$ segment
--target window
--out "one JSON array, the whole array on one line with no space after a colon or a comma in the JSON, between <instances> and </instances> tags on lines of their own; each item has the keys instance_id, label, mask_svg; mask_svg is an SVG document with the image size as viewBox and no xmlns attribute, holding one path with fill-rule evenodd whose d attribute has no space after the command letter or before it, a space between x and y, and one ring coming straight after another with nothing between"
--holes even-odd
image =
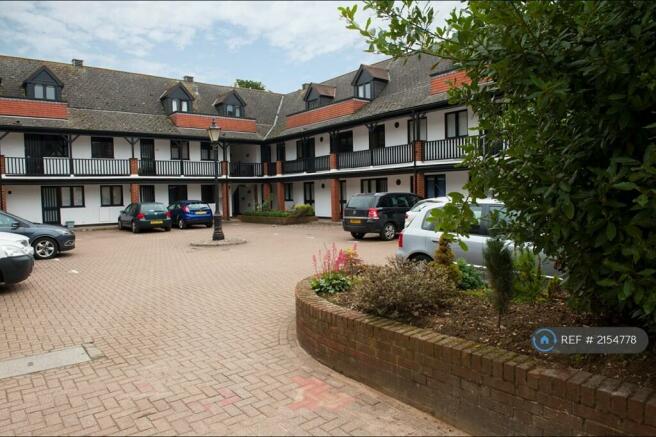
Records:
<instances>
[{"instance_id":1,"label":"window","mask_svg":"<svg viewBox=\"0 0 656 437\"><path fill-rule=\"evenodd\" d=\"M178 110L178 99L172 99L171 102L171 106L172 112L177 112Z\"/></svg>"},{"instance_id":2,"label":"window","mask_svg":"<svg viewBox=\"0 0 656 437\"><path fill-rule=\"evenodd\" d=\"M60 187L60 207L64 208L81 207L85 207L84 190L83 186L72 186L68 187Z\"/></svg>"},{"instance_id":3,"label":"window","mask_svg":"<svg viewBox=\"0 0 656 437\"><path fill-rule=\"evenodd\" d=\"M367 83L357 86L357 97L363 99L371 99L372 97L372 82L367 82Z\"/></svg>"},{"instance_id":4,"label":"window","mask_svg":"<svg viewBox=\"0 0 656 437\"><path fill-rule=\"evenodd\" d=\"M201 198L202 202L208 203L215 203L216 199L215 194L215 185L211 185L207 184L208 185L201 185Z\"/></svg>"},{"instance_id":5,"label":"window","mask_svg":"<svg viewBox=\"0 0 656 437\"><path fill-rule=\"evenodd\" d=\"M451 138L467 136L468 134L468 119L467 110L463 110L461 111L453 112L445 114L446 138Z\"/></svg>"},{"instance_id":6,"label":"window","mask_svg":"<svg viewBox=\"0 0 656 437\"><path fill-rule=\"evenodd\" d=\"M283 143L278 143L276 147L276 159L279 161L285 161L286 159L285 144Z\"/></svg>"},{"instance_id":7,"label":"window","mask_svg":"<svg viewBox=\"0 0 656 437\"><path fill-rule=\"evenodd\" d=\"M56 96L55 87L50 85L45 87L46 91L46 99L49 100L55 100L56 98Z\"/></svg>"},{"instance_id":8,"label":"window","mask_svg":"<svg viewBox=\"0 0 656 437\"><path fill-rule=\"evenodd\" d=\"M154 185L140 185L140 200L142 203L147 202L155 202L155 189Z\"/></svg>"},{"instance_id":9,"label":"window","mask_svg":"<svg viewBox=\"0 0 656 437\"><path fill-rule=\"evenodd\" d=\"M383 148L385 147L385 125L381 124L376 126L372 132L371 130L370 137L370 149Z\"/></svg>"},{"instance_id":10,"label":"window","mask_svg":"<svg viewBox=\"0 0 656 437\"><path fill-rule=\"evenodd\" d=\"M171 160L189 160L189 145L188 141L178 140L171 140Z\"/></svg>"},{"instance_id":11,"label":"window","mask_svg":"<svg viewBox=\"0 0 656 437\"><path fill-rule=\"evenodd\" d=\"M416 136L415 120L413 119L408 120L408 143L413 143L418 140L426 141L427 137L427 117L423 117L419 119L419 127L420 131L419 134L419 138L415 138Z\"/></svg>"},{"instance_id":12,"label":"window","mask_svg":"<svg viewBox=\"0 0 656 437\"><path fill-rule=\"evenodd\" d=\"M181 112L189 112L188 109L188 101L184 100L181 100Z\"/></svg>"},{"instance_id":13,"label":"window","mask_svg":"<svg viewBox=\"0 0 656 437\"><path fill-rule=\"evenodd\" d=\"M353 131L347 131L345 132L340 132L337 136L337 153L345 153L353 151Z\"/></svg>"},{"instance_id":14,"label":"window","mask_svg":"<svg viewBox=\"0 0 656 437\"><path fill-rule=\"evenodd\" d=\"M34 87L34 98L37 99L56 100L56 90L55 86L51 85L35 84Z\"/></svg>"},{"instance_id":15,"label":"window","mask_svg":"<svg viewBox=\"0 0 656 437\"><path fill-rule=\"evenodd\" d=\"M215 160L216 158L216 149L212 148L210 143L208 142L202 142L200 143L201 149L201 160Z\"/></svg>"},{"instance_id":16,"label":"window","mask_svg":"<svg viewBox=\"0 0 656 437\"><path fill-rule=\"evenodd\" d=\"M284 195L285 201L293 201L293 183L285 183L284 186Z\"/></svg>"},{"instance_id":17,"label":"window","mask_svg":"<svg viewBox=\"0 0 656 437\"><path fill-rule=\"evenodd\" d=\"M34 98L37 99L44 99L44 86L40 84L35 84L34 87Z\"/></svg>"},{"instance_id":18,"label":"window","mask_svg":"<svg viewBox=\"0 0 656 437\"><path fill-rule=\"evenodd\" d=\"M304 203L310 205L314 205L314 182L305 182L304 185Z\"/></svg>"},{"instance_id":19,"label":"window","mask_svg":"<svg viewBox=\"0 0 656 437\"><path fill-rule=\"evenodd\" d=\"M443 173L438 175L434 175L426 176L425 180L426 184L426 195L428 198L435 197L441 197L446 196L446 177Z\"/></svg>"},{"instance_id":20,"label":"window","mask_svg":"<svg viewBox=\"0 0 656 437\"><path fill-rule=\"evenodd\" d=\"M187 185L168 185L169 197L169 204L173 203L180 200L187 200L188 196L187 195Z\"/></svg>"},{"instance_id":21,"label":"window","mask_svg":"<svg viewBox=\"0 0 656 437\"><path fill-rule=\"evenodd\" d=\"M361 193L368 193L387 192L387 178L377 178L375 179L365 179L361 180Z\"/></svg>"},{"instance_id":22,"label":"window","mask_svg":"<svg viewBox=\"0 0 656 437\"><path fill-rule=\"evenodd\" d=\"M296 141L297 155L297 159L307 158L311 158L315 156L315 140L313 136L312 138L308 138Z\"/></svg>"},{"instance_id":23,"label":"window","mask_svg":"<svg viewBox=\"0 0 656 437\"><path fill-rule=\"evenodd\" d=\"M114 158L114 151L113 138L109 137L91 137L91 158Z\"/></svg>"},{"instance_id":24,"label":"window","mask_svg":"<svg viewBox=\"0 0 656 437\"><path fill-rule=\"evenodd\" d=\"M100 186L101 198L101 206L105 207L110 206L123 206L123 187L120 185L111 185L109 186Z\"/></svg>"},{"instance_id":25,"label":"window","mask_svg":"<svg viewBox=\"0 0 656 437\"><path fill-rule=\"evenodd\" d=\"M225 116L238 118L242 117L242 109L240 105L230 104L226 104L225 107Z\"/></svg>"},{"instance_id":26,"label":"window","mask_svg":"<svg viewBox=\"0 0 656 437\"><path fill-rule=\"evenodd\" d=\"M308 100L307 103L307 110L317 108L319 107L319 100L318 98L316 99Z\"/></svg>"}]
</instances>

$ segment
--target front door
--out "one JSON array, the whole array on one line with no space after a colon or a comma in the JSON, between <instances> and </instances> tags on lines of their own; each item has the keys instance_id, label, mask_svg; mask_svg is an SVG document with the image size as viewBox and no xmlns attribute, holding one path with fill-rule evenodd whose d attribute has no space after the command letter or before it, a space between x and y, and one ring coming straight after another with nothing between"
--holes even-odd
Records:
<instances>
[{"instance_id":1,"label":"front door","mask_svg":"<svg viewBox=\"0 0 656 437\"><path fill-rule=\"evenodd\" d=\"M59 187L42 186L41 190L42 210L43 223L61 225L59 194Z\"/></svg>"},{"instance_id":2,"label":"front door","mask_svg":"<svg viewBox=\"0 0 656 437\"><path fill-rule=\"evenodd\" d=\"M140 139L140 152L141 156L140 171L139 170L140 175L155 175L155 159L154 144L154 140L150 139Z\"/></svg>"},{"instance_id":3,"label":"front door","mask_svg":"<svg viewBox=\"0 0 656 437\"><path fill-rule=\"evenodd\" d=\"M240 189L239 186L236 186L234 192L233 191L232 208L232 216L234 217L240 214L240 209L239 202L240 198L239 193Z\"/></svg>"},{"instance_id":4,"label":"front door","mask_svg":"<svg viewBox=\"0 0 656 437\"><path fill-rule=\"evenodd\" d=\"M346 182L345 180L341 180L339 181L340 189L340 217L343 217L344 209L347 201L346 196Z\"/></svg>"}]
</instances>

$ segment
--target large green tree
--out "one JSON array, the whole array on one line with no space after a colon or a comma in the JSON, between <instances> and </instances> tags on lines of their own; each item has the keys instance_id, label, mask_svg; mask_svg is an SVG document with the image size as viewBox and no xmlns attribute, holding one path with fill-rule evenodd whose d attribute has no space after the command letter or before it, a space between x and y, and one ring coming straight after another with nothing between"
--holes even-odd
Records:
<instances>
[{"instance_id":1,"label":"large green tree","mask_svg":"<svg viewBox=\"0 0 656 437\"><path fill-rule=\"evenodd\" d=\"M236 79L235 82L235 86L239 88L244 88L260 90L266 90L265 86L262 82L253 80L243 79Z\"/></svg>"},{"instance_id":2,"label":"large green tree","mask_svg":"<svg viewBox=\"0 0 656 437\"><path fill-rule=\"evenodd\" d=\"M529 242L560 262L567 272L567 286L576 302L603 314L639 319L646 325L656 326L656 151L655 144L656 60L656 2L628 1L587 1L471 2L452 14L440 28L435 21L437 3L405 1L367 1L364 8L371 10L382 24L373 27L371 19L361 24L356 5L339 9L351 28L361 32L370 44L370 50L398 57L414 53L428 53L448 59L467 73L472 82L448 91L451 101L470 106L480 117L479 129L485 133L485 146L468 144L464 164L470 171L470 180L466 187L472 197L494 196L505 202L511 213L503 228L516 241ZM434 218L442 228L464 234L470 215L466 199L457 198L456 204Z\"/></svg>"}]
</instances>

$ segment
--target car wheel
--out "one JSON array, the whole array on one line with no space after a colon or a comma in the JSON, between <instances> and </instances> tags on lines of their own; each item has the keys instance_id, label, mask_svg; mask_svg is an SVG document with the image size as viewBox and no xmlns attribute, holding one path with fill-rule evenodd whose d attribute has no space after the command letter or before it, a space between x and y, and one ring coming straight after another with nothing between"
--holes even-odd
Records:
<instances>
[{"instance_id":1,"label":"car wheel","mask_svg":"<svg viewBox=\"0 0 656 437\"><path fill-rule=\"evenodd\" d=\"M213 225L213 223L207 223L206 226L207 228L211 228Z\"/></svg>"},{"instance_id":2,"label":"car wheel","mask_svg":"<svg viewBox=\"0 0 656 437\"><path fill-rule=\"evenodd\" d=\"M117 223L118 227L118 230L122 230L123 228L123 226L120 220L119 219Z\"/></svg>"},{"instance_id":3,"label":"car wheel","mask_svg":"<svg viewBox=\"0 0 656 437\"><path fill-rule=\"evenodd\" d=\"M351 232L352 237L357 240L359 240L363 239L365 234L363 233L361 233Z\"/></svg>"},{"instance_id":4,"label":"car wheel","mask_svg":"<svg viewBox=\"0 0 656 437\"><path fill-rule=\"evenodd\" d=\"M187 226L184 220L183 219L179 219L178 222L178 228L181 229L185 229Z\"/></svg>"},{"instance_id":5,"label":"car wheel","mask_svg":"<svg viewBox=\"0 0 656 437\"><path fill-rule=\"evenodd\" d=\"M384 225L382 232L380 234L380 238L385 241L389 241L394 239L396 235L396 229L393 223L389 222Z\"/></svg>"},{"instance_id":6,"label":"car wheel","mask_svg":"<svg viewBox=\"0 0 656 437\"><path fill-rule=\"evenodd\" d=\"M48 259L54 257L57 253L57 243L53 239L46 237L41 237L34 241L33 245L35 258L40 259Z\"/></svg>"},{"instance_id":7,"label":"car wheel","mask_svg":"<svg viewBox=\"0 0 656 437\"><path fill-rule=\"evenodd\" d=\"M412 256L409 259L414 262L431 262L433 261L431 257L425 254L416 254Z\"/></svg>"},{"instance_id":8,"label":"car wheel","mask_svg":"<svg viewBox=\"0 0 656 437\"><path fill-rule=\"evenodd\" d=\"M136 223L137 222L133 222L135 221L131 222L131 229L134 234L139 233L139 229Z\"/></svg>"},{"instance_id":9,"label":"car wheel","mask_svg":"<svg viewBox=\"0 0 656 437\"><path fill-rule=\"evenodd\" d=\"M171 226L168 226L164 228L165 232L169 232L171 230Z\"/></svg>"}]
</instances>

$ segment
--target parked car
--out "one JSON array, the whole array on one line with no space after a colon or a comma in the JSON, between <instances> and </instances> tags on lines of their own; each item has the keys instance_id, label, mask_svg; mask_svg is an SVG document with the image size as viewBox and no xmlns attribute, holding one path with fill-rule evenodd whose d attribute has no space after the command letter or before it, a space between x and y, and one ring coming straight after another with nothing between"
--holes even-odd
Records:
<instances>
[{"instance_id":1,"label":"parked car","mask_svg":"<svg viewBox=\"0 0 656 437\"><path fill-rule=\"evenodd\" d=\"M172 226L171 213L162 203L154 202L148 203L130 203L120 214L118 220L118 228L122 229L126 227L130 228L133 233L137 233L143 230L148 229L160 228L170 232Z\"/></svg>"},{"instance_id":2,"label":"parked car","mask_svg":"<svg viewBox=\"0 0 656 437\"><path fill-rule=\"evenodd\" d=\"M205 225L207 227L212 227L213 223L213 216L211 208L207 203L197 200L180 200L168 206L168 211L170 211L173 223L177 224L179 229L184 229L195 224Z\"/></svg>"},{"instance_id":3,"label":"parked car","mask_svg":"<svg viewBox=\"0 0 656 437\"><path fill-rule=\"evenodd\" d=\"M0 212L0 232L5 232L22 235L28 238L31 245L34 249L34 257L37 259L47 259L52 258L61 252L71 250L75 248L75 234L67 228L62 226L36 223L31 222L27 220L6 212Z\"/></svg>"},{"instance_id":4,"label":"parked car","mask_svg":"<svg viewBox=\"0 0 656 437\"><path fill-rule=\"evenodd\" d=\"M356 239L361 239L368 233L378 233L383 240L393 240L399 231L403 229L406 212L419 201L419 197L411 193L364 193L352 196L344 209L343 224L343 229L348 232Z\"/></svg>"},{"instance_id":5,"label":"parked car","mask_svg":"<svg viewBox=\"0 0 656 437\"><path fill-rule=\"evenodd\" d=\"M7 284L13 284L18 283L26 279L32 273L34 262L34 250L29 241L29 238L25 236L6 232L0 232L0 282Z\"/></svg>"},{"instance_id":6,"label":"parked car","mask_svg":"<svg viewBox=\"0 0 656 437\"><path fill-rule=\"evenodd\" d=\"M437 197L433 198L429 198L418 201L406 214L404 228L408 226L408 225L414 218L418 214L426 208L439 205L444 205L450 201L449 197Z\"/></svg>"},{"instance_id":7,"label":"parked car","mask_svg":"<svg viewBox=\"0 0 656 437\"><path fill-rule=\"evenodd\" d=\"M420 212L408 225L399 236L398 248L395 256L405 259L419 261L432 261L442 232L435 232L435 225L429 221L431 211L444 205L435 204ZM494 210L501 214L505 211L504 205L497 200L477 200L477 205L471 206L478 223L471 228L469 237L462 238L469 250L465 251L457 244L450 245L457 259L462 257L470 264L477 266L484 266L483 250L490 235L490 228L492 224L491 215ZM545 275L553 276L556 272L552 261L542 255L542 270ZM513 241L507 240L506 244L514 246Z\"/></svg>"}]
</instances>

